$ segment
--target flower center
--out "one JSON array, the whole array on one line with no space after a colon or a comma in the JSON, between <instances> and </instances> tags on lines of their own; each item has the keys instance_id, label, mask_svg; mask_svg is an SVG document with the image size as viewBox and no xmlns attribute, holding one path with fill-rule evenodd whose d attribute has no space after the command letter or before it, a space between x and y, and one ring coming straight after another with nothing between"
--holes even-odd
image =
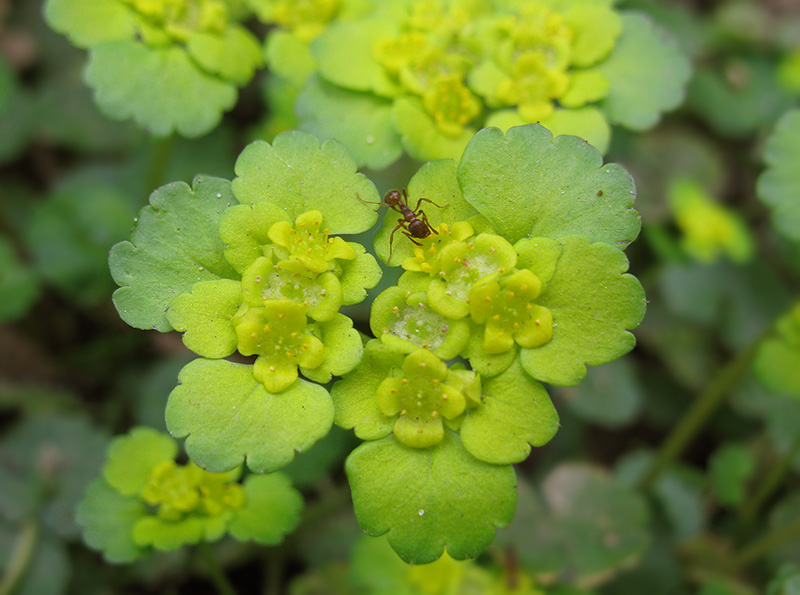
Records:
<instances>
[{"instance_id":1,"label":"flower center","mask_svg":"<svg viewBox=\"0 0 800 595\"><path fill-rule=\"evenodd\" d=\"M241 485L231 482L231 474L217 474L208 472L192 464L181 466L172 461L164 461L155 467L140 494L146 503L157 508L158 517L166 521L177 522L189 515L215 516L228 509L243 507L246 502L246 495Z\"/></svg>"}]
</instances>

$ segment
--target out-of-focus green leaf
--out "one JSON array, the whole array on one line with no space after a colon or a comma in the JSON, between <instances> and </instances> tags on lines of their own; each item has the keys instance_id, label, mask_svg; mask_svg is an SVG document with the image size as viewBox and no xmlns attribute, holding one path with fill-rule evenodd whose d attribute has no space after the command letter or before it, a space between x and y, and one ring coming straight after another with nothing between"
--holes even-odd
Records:
<instances>
[{"instance_id":1,"label":"out-of-focus green leaf","mask_svg":"<svg viewBox=\"0 0 800 595\"><path fill-rule=\"evenodd\" d=\"M800 110L792 110L783 116L776 126L764 149L764 159L768 168L758 180L758 197L771 208L773 225L777 231L793 241L800 241L800 169L796 166L800 158Z\"/></svg>"},{"instance_id":2,"label":"out-of-focus green leaf","mask_svg":"<svg viewBox=\"0 0 800 595\"><path fill-rule=\"evenodd\" d=\"M73 538L79 533L72 514L89 481L98 475L105 453L105 448L109 438L105 432L91 426L84 417L60 413L31 418L15 427L0 444L0 499L0 515L17 523L29 515L37 515L46 527L61 536Z\"/></svg>"},{"instance_id":3,"label":"out-of-focus green leaf","mask_svg":"<svg viewBox=\"0 0 800 595\"><path fill-rule=\"evenodd\" d=\"M71 571L70 558L64 543L45 534L35 538L35 543L31 558L20 583L13 592L16 595L36 595L66 593ZM19 546L19 541L23 536L24 526L10 524L0 521L0 568L7 569L15 548ZM34 530L28 527L27 531Z\"/></svg>"},{"instance_id":4,"label":"out-of-focus green leaf","mask_svg":"<svg viewBox=\"0 0 800 595\"><path fill-rule=\"evenodd\" d=\"M569 572L573 583L584 588L595 586L607 580L621 569L634 563L644 552L649 540L647 528L648 514L644 499L630 487L594 467L580 464L563 464L550 473L543 481L541 497L524 484L520 485L520 509L513 523L498 535L498 544L514 547L519 557L521 566L536 576L547 576Z\"/></svg>"},{"instance_id":5,"label":"out-of-focus green leaf","mask_svg":"<svg viewBox=\"0 0 800 595\"><path fill-rule=\"evenodd\" d=\"M23 316L31 306L39 293L39 281L32 269L21 262L12 243L0 235L0 322L14 319Z\"/></svg>"},{"instance_id":6,"label":"out-of-focus green leaf","mask_svg":"<svg viewBox=\"0 0 800 595\"><path fill-rule=\"evenodd\" d=\"M752 451L743 445L730 443L719 447L712 456L709 463L710 478L714 492L721 503L730 506L735 506L741 504L746 494L746 483L753 475L756 470L756 461Z\"/></svg>"},{"instance_id":7,"label":"out-of-focus green leaf","mask_svg":"<svg viewBox=\"0 0 800 595\"><path fill-rule=\"evenodd\" d=\"M586 421L610 428L622 426L631 422L641 409L644 392L631 359L623 358L597 367L589 368L585 379L576 387L559 391L575 414Z\"/></svg>"}]
</instances>

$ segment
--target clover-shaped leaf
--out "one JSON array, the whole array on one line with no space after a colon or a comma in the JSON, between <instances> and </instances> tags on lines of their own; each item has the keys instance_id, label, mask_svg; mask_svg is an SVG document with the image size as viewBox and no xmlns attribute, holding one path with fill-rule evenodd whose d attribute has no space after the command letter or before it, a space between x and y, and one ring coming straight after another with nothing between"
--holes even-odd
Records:
<instances>
[{"instance_id":1,"label":"clover-shaped leaf","mask_svg":"<svg viewBox=\"0 0 800 595\"><path fill-rule=\"evenodd\" d=\"M800 110L792 110L782 117L764 148L764 158L768 168L758 180L758 195L772 210L772 222L776 230L786 237L795 241L800 241L800 171L797 167L798 158L800 158Z\"/></svg>"},{"instance_id":2,"label":"clover-shaped leaf","mask_svg":"<svg viewBox=\"0 0 800 595\"><path fill-rule=\"evenodd\" d=\"M83 529L83 537L86 543L94 549L102 551L108 561L122 563L131 562L146 555L148 549L138 544L133 540L133 526L148 513L145 503L137 499L125 496L100 479L96 479L89 484L84 498L76 509L76 519Z\"/></svg>"},{"instance_id":3,"label":"clover-shaped leaf","mask_svg":"<svg viewBox=\"0 0 800 595\"><path fill-rule=\"evenodd\" d=\"M301 495L292 486L288 477L281 472L263 475L249 475L244 481L244 489L246 496L246 503L244 507L236 511L228 531L237 539L241 541L251 540L267 545L279 543L287 533L291 532L299 524L303 501Z\"/></svg>"},{"instance_id":4,"label":"clover-shaped leaf","mask_svg":"<svg viewBox=\"0 0 800 595\"><path fill-rule=\"evenodd\" d=\"M377 191L371 181L357 172L356 164L342 145L335 141L320 142L308 133L292 131L277 136L271 145L260 140L247 146L236 162L236 178L233 182L233 192L239 201L246 204L270 202L283 208L291 220L308 211L317 210L322 213L325 226L333 234L350 234L364 232L373 225L377 217L374 206L365 201L378 202Z\"/></svg>"},{"instance_id":5,"label":"clover-shaped leaf","mask_svg":"<svg viewBox=\"0 0 800 595\"><path fill-rule=\"evenodd\" d=\"M134 13L126 3L115 0L47 0L44 9L44 14L48 23L54 30L66 34L76 46L85 49L106 42L133 38L136 31L136 18Z\"/></svg>"},{"instance_id":6,"label":"clover-shaped leaf","mask_svg":"<svg viewBox=\"0 0 800 595\"><path fill-rule=\"evenodd\" d=\"M336 138L347 147L357 164L376 169L381 169L396 161L400 157L402 150L399 136L392 126L392 107L389 101L379 97L333 86L317 77L312 77L297 99L296 110L302 122L302 129L322 139Z\"/></svg>"},{"instance_id":7,"label":"clover-shaped leaf","mask_svg":"<svg viewBox=\"0 0 800 595\"><path fill-rule=\"evenodd\" d=\"M223 256L224 246L218 232L220 216L225 209L236 202L230 190L230 183L220 179L196 177L192 188L180 182L161 187L151 195L150 205L142 210L130 241L121 242L112 248L109 261L114 279L121 287L114 292L114 302L122 319L137 328L167 331L173 329L164 314L175 296L190 291L195 282L225 278L236 278L237 274Z\"/></svg>"},{"instance_id":8,"label":"clover-shaped leaf","mask_svg":"<svg viewBox=\"0 0 800 595\"><path fill-rule=\"evenodd\" d=\"M121 40L95 46L91 50L85 79L95 92L95 98L102 111L112 119L125 120L132 118L140 125L156 135L166 135L174 131L188 137L202 136L220 123L223 112L233 107L237 97L236 87L203 71L192 61L184 50L178 47L153 48L133 40Z\"/></svg>"},{"instance_id":9,"label":"clover-shaped leaf","mask_svg":"<svg viewBox=\"0 0 800 595\"><path fill-rule=\"evenodd\" d=\"M677 107L683 99L685 86L691 75L690 63L675 41L654 25L644 16L636 14L625 14L623 18L623 29L621 37L608 59L598 65L597 70L609 81L609 93L601 105L612 121L635 130L644 130L653 126L662 112Z\"/></svg>"},{"instance_id":10,"label":"clover-shaped leaf","mask_svg":"<svg viewBox=\"0 0 800 595\"><path fill-rule=\"evenodd\" d=\"M403 354L392 350L377 340L370 340L365 346L363 356L359 365L342 379L334 384L331 393L334 405L336 425L346 429L354 429L356 436L365 440L372 440L383 437L391 433L394 424L392 419L382 413L375 397L378 388L393 368L400 368L403 363Z\"/></svg>"},{"instance_id":11,"label":"clover-shaped leaf","mask_svg":"<svg viewBox=\"0 0 800 595\"><path fill-rule=\"evenodd\" d=\"M603 241L623 249L637 236L641 220L633 208L634 190L633 181L624 169L614 164L603 165L601 156L595 149L576 138L565 136L553 138L551 133L539 125L528 125L510 129L506 135L496 128L485 129L477 133L467 146L458 168L458 178L466 200L491 222L505 238L512 242L528 237L542 237L557 238L578 233L593 241Z\"/></svg>"},{"instance_id":12,"label":"clover-shaped leaf","mask_svg":"<svg viewBox=\"0 0 800 595\"><path fill-rule=\"evenodd\" d=\"M629 331L637 326L644 316L645 296L639 280L627 273L628 263L624 254L609 244L598 242L593 244L585 237L573 236L561 239L561 253L554 272L536 303L551 311L553 320L553 337L549 342L538 347L520 350L522 366L529 374L540 381L567 386L577 385L586 374L585 364L598 365L614 360L632 349L636 340ZM535 272L539 253L543 253L546 261L549 256L549 245L526 239L516 245L521 258L518 266L528 266Z\"/></svg>"},{"instance_id":13,"label":"clover-shaped leaf","mask_svg":"<svg viewBox=\"0 0 800 595\"><path fill-rule=\"evenodd\" d=\"M272 394L253 377L253 367L220 360L197 359L187 365L179 375L179 384L170 395L166 411L167 426L174 437L186 437L186 449L191 459L204 468L214 471L225 471L246 463L251 470L258 472L273 471L291 462L295 454L306 450L329 431L333 420L333 407L328 392L320 386L299 379L280 393Z\"/></svg>"},{"instance_id":14,"label":"clover-shaped leaf","mask_svg":"<svg viewBox=\"0 0 800 595\"><path fill-rule=\"evenodd\" d=\"M238 340L235 328L232 322L242 302L242 288L240 283L231 279L219 279L199 282L194 285L190 293L181 293L173 302L167 313L167 318L175 330L184 331L183 341L188 348L200 355L211 359L226 357L236 351Z\"/></svg>"},{"instance_id":15,"label":"clover-shaped leaf","mask_svg":"<svg viewBox=\"0 0 800 595\"><path fill-rule=\"evenodd\" d=\"M559 417L544 387L529 377L524 371L517 360L508 370L483 383L481 405L469 411L460 429L460 434L465 448L478 459L495 464L507 464L521 462L529 455L531 446L542 446L552 439L559 427Z\"/></svg>"},{"instance_id":16,"label":"clover-shaped leaf","mask_svg":"<svg viewBox=\"0 0 800 595\"><path fill-rule=\"evenodd\" d=\"M168 436L149 427L136 427L127 435L116 437L108 449L106 463L103 469L103 476L107 483L124 496L128 496L138 493L146 484L154 468L162 462L174 460L178 452L177 443Z\"/></svg>"},{"instance_id":17,"label":"clover-shaped leaf","mask_svg":"<svg viewBox=\"0 0 800 595\"><path fill-rule=\"evenodd\" d=\"M516 502L515 475L512 467L487 464L472 457L463 447L458 437L447 431L443 441L429 449L408 448L391 436L363 444L348 457L346 464L356 515L361 526L371 535L388 534L388 541L404 561L422 564L437 560L445 550L455 559L474 558L493 541L496 528L507 526L513 516Z\"/></svg>"}]
</instances>

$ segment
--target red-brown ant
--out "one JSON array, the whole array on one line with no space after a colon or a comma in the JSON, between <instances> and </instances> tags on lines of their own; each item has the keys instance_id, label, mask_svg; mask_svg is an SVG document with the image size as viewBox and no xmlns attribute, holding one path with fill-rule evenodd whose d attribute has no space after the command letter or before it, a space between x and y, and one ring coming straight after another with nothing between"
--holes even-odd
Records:
<instances>
[{"instance_id":1,"label":"red-brown ant","mask_svg":"<svg viewBox=\"0 0 800 595\"><path fill-rule=\"evenodd\" d=\"M357 195L362 202L369 204L377 204L381 206L388 206L403 216L397 220L397 224L392 231L390 237L390 250L387 262L391 260L394 234L399 229L417 246L423 245L416 240L428 237L432 234L439 234L429 222L427 216L420 206L423 201L428 202L439 208L446 208L450 205L441 206L427 198L419 198L415 208L411 209L408 205L408 195L404 188L402 192L398 190L391 190L385 196L383 202L376 203L363 200Z\"/></svg>"}]
</instances>

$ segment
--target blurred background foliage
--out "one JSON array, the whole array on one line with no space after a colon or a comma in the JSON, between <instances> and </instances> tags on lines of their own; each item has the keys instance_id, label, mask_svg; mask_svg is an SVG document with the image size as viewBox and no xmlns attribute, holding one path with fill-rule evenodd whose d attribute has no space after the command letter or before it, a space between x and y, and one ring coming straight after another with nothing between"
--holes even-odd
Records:
<instances>
[{"instance_id":1,"label":"blurred background foliage","mask_svg":"<svg viewBox=\"0 0 800 595\"><path fill-rule=\"evenodd\" d=\"M268 548L222 540L212 550L240 592L290 593L629 593L800 594L800 316L791 306L800 296L800 225L786 225L800 208L800 182L774 218L773 181L758 182L766 167L800 170L800 128L791 119L800 105L800 6L796 0L624 0L618 4L643 12L674 35L692 59L694 72L684 103L647 134L615 130L607 161L624 164L636 181L644 231L628 252L650 302L635 351L622 360L592 370L580 387L552 390L562 427L554 440L517 467L520 496L515 521L477 561L461 563L445 558L428 567L406 567L381 539L365 539L353 516L341 463L354 444L352 434L337 429L285 470L305 496L307 506L300 528L281 546ZM83 545L71 514L88 481L98 473L109 438L139 424L163 430L165 401L189 355L177 334L143 333L123 324L110 301L113 283L107 268L108 248L128 235L135 215L157 186L201 174L232 178L234 159L250 139L266 138L292 124L283 112L273 118L266 105L279 103L282 91L265 72L242 90L237 104L216 130L198 139L152 138L130 123L113 122L100 115L82 78L86 55L45 26L39 0L0 0L0 569L0 593L68 593L214 593L201 554L189 548L126 566L111 566ZM419 165L405 158L386 171L368 173L382 192L402 186ZM769 148L777 125L793 153ZM368 332L368 301L349 313ZM390 271L373 296L397 278Z\"/></svg>"}]
</instances>

